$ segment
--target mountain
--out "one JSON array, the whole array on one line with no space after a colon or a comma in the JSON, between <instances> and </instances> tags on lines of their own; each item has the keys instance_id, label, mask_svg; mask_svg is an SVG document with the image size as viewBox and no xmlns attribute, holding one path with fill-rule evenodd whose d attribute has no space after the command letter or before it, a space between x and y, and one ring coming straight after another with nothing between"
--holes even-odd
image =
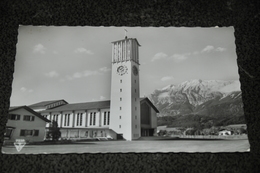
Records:
<instances>
[{"instance_id":1,"label":"mountain","mask_svg":"<svg viewBox=\"0 0 260 173\"><path fill-rule=\"evenodd\" d=\"M158 109L160 112L159 117L171 116L176 118L178 117L183 119L183 116L190 117L191 115L195 116L195 115L211 120L215 120L215 122L225 121L229 121L231 122L235 119L240 119L237 121L244 123L243 116L243 105L239 81L232 81L210 80L189 80L177 85L169 85L161 89L156 90L148 97Z\"/></svg>"}]
</instances>

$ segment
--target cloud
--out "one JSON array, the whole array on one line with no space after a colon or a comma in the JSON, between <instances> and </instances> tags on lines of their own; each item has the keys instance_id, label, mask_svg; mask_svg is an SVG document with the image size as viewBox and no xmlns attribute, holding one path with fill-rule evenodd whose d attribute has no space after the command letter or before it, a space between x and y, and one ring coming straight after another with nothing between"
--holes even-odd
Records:
<instances>
[{"instance_id":1,"label":"cloud","mask_svg":"<svg viewBox=\"0 0 260 173\"><path fill-rule=\"evenodd\" d=\"M91 55L95 54L90 50L87 50L87 49L80 47L82 48L78 48L73 51L76 53L83 53Z\"/></svg>"},{"instance_id":2,"label":"cloud","mask_svg":"<svg viewBox=\"0 0 260 173\"><path fill-rule=\"evenodd\" d=\"M73 74L73 78L80 78L84 75L81 73L77 72Z\"/></svg>"},{"instance_id":3,"label":"cloud","mask_svg":"<svg viewBox=\"0 0 260 173\"><path fill-rule=\"evenodd\" d=\"M191 54L195 55L199 54L199 51L195 51Z\"/></svg>"},{"instance_id":4,"label":"cloud","mask_svg":"<svg viewBox=\"0 0 260 173\"><path fill-rule=\"evenodd\" d=\"M45 76L52 78L60 76L59 75L56 71L52 71L44 74L47 75Z\"/></svg>"},{"instance_id":5,"label":"cloud","mask_svg":"<svg viewBox=\"0 0 260 173\"><path fill-rule=\"evenodd\" d=\"M27 89L24 87L23 86L20 90L23 92L25 92Z\"/></svg>"},{"instance_id":6,"label":"cloud","mask_svg":"<svg viewBox=\"0 0 260 173\"><path fill-rule=\"evenodd\" d=\"M38 53L45 54L46 48L41 44L37 44L36 46L35 44L33 51L34 53Z\"/></svg>"},{"instance_id":7,"label":"cloud","mask_svg":"<svg viewBox=\"0 0 260 173\"><path fill-rule=\"evenodd\" d=\"M206 52L210 52L214 50L214 46L209 45L207 46L201 51L202 53Z\"/></svg>"},{"instance_id":8,"label":"cloud","mask_svg":"<svg viewBox=\"0 0 260 173\"><path fill-rule=\"evenodd\" d=\"M169 59L174 60L177 62L183 61L189 58L190 58L191 55L196 55L204 53L215 52L222 52L226 50L226 49L221 47L215 48L213 47L215 46L209 45L207 46L200 51L196 50L192 52L186 52L179 54L178 53L171 55L173 56L168 56L168 55L162 52L160 52L154 55L151 61L153 62L157 60L165 59Z\"/></svg>"},{"instance_id":9,"label":"cloud","mask_svg":"<svg viewBox=\"0 0 260 173\"><path fill-rule=\"evenodd\" d=\"M101 96L100 95L100 100L105 100L106 98L107 97Z\"/></svg>"},{"instance_id":10,"label":"cloud","mask_svg":"<svg viewBox=\"0 0 260 173\"><path fill-rule=\"evenodd\" d=\"M23 92L25 92L30 93L34 91L32 89L28 89L24 87L23 87L19 89Z\"/></svg>"},{"instance_id":11,"label":"cloud","mask_svg":"<svg viewBox=\"0 0 260 173\"><path fill-rule=\"evenodd\" d=\"M100 71L105 73L106 72L111 71L111 69L106 67L103 67L99 69Z\"/></svg>"},{"instance_id":12,"label":"cloud","mask_svg":"<svg viewBox=\"0 0 260 173\"><path fill-rule=\"evenodd\" d=\"M71 75L66 75L65 78L64 78L59 81L63 82L67 80L79 79L80 78L87 77L95 75L101 75L111 70L112 69L110 69L106 67L101 67L103 68L99 68L99 70L87 70L79 72L76 72Z\"/></svg>"},{"instance_id":13,"label":"cloud","mask_svg":"<svg viewBox=\"0 0 260 173\"><path fill-rule=\"evenodd\" d=\"M219 47L215 49L217 50L216 51L222 52L226 50L225 48Z\"/></svg>"},{"instance_id":14,"label":"cloud","mask_svg":"<svg viewBox=\"0 0 260 173\"><path fill-rule=\"evenodd\" d=\"M83 72L85 77L86 77L99 74L97 71L86 70Z\"/></svg>"},{"instance_id":15,"label":"cloud","mask_svg":"<svg viewBox=\"0 0 260 173\"><path fill-rule=\"evenodd\" d=\"M64 78L59 81L62 81L63 82L67 80L79 79L79 78L92 76L94 75L101 74L97 71L86 70L81 72L76 72L71 75L66 75L65 80Z\"/></svg>"},{"instance_id":16,"label":"cloud","mask_svg":"<svg viewBox=\"0 0 260 173\"><path fill-rule=\"evenodd\" d=\"M160 53L155 54L152 59L151 61L153 62L157 60L164 59L165 59L169 56L168 55L162 52L158 52Z\"/></svg>"},{"instance_id":17,"label":"cloud","mask_svg":"<svg viewBox=\"0 0 260 173\"><path fill-rule=\"evenodd\" d=\"M189 55L190 57L191 53L185 53L181 54L175 54L170 57L172 58L176 61L178 61L176 62L182 61L188 58Z\"/></svg>"},{"instance_id":18,"label":"cloud","mask_svg":"<svg viewBox=\"0 0 260 173\"><path fill-rule=\"evenodd\" d=\"M201 52L202 53L208 53L213 51L218 52L222 52L226 50L226 48L218 47L219 48L214 48L214 46L209 45L205 47Z\"/></svg>"},{"instance_id":19,"label":"cloud","mask_svg":"<svg viewBox=\"0 0 260 173\"><path fill-rule=\"evenodd\" d=\"M166 77L162 77L161 80L161 81L165 82L166 81L173 80L175 78L172 76L164 76Z\"/></svg>"},{"instance_id":20,"label":"cloud","mask_svg":"<svg viewBox=\"0 0 260 173\"><path fill-rule=\"evenodd\" d=\"M56 52L54 49L53 54L59 54L57 50Z\"/></svg>"}]
</instances>

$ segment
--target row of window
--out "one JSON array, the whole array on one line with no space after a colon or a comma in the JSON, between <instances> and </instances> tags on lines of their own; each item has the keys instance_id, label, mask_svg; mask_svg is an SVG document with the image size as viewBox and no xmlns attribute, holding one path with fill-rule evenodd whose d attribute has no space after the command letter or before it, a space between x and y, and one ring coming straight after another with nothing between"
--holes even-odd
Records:
<instances>
[{"instance_id":1,"label":"row of window","mask_svg":"<svg viewBox=\"0 0 260 173\"><path fill-rule=\"evenodd\" d=\"M120 93L121 92L124 90L120 89ZM137 91L137 89L135 89L135 94Z\"/></svg>"},{"instance_id":2,"label":"row of window","mask_svg":"<svg viewBox=\"0 0 260 173\"><path fill-rule=\"evenodd\" d=\"M136 130L137 129L137 125L135 125ZM119 128L121 128L121 125L119 125Z\"/></svg>"},{"instance_id":3,"label":"row of window","mask_svg":"<svg viewBox=\"0 0 260 173\"><path fill-rule=\"evenodd\" d=\"M122 79L120 79L120 83L122 83ZM136 84L136 80L135 78L135 82Z\"/></svg>"},{"instance_id":4,"label":"row of window","mask_svg":"<svg viewBox=\"0 0 260 173\"><path fill-rule=\"evenodd\" d=\"M62 105L64 102L63 101L59 101L61 102L54 103L50 105L47 106L47 110L48 109L58 106Z\"/></svg>"},{"instance_id":5,"label":"row of window","mask_svg":"<svg viewBox=\"0 0 260 173\"><path fill-rule=\"evenodd\" d=\"M123 82L121 78L120 81L121 84ZM122 110L122 107L119 107L119 110ZM120 101L122 101L122 97L120 97ZM123 118L121 117L123 116L119 116L119 119ZM120 92L122 92L122 90L120 87ZM137 91L137 89L135 89L135 94ZM135 125L136 130L137 129L137 125ZM135 107L135 110L137 110L137 107ZM137 119L137 116L135 116L135 119ZM121 128L121 125L119 125L119 128ZM136 97L135 100L136 101L137 101ZM136 84L136 79L135 82Z\"/></svg>"},{"instance_id":6,"label":"row of window","mask_svg":"<svg viewBox=\"0 0 260 173\"><path fill-rule=\"evenodd\" d=\"M90 120L89 124L91 127L91 125L95 126L96 124L96 112L91 112L90 115ZM83 120L83 113L77 113L76 124L78 126L82 126ZM108 111L109 112L104 112L104 120L103 124L105 125L109 125L110 119L110 112ZM70 124L70 114L65 114L64 117L64 126L69 126ZM58 122L58 113L57 115L53 115L53 116L52 120L56 120L54 121ZM47 115L44 116L47 117Z\"/></svg>"},{"instance_id":7,"label":"row of window","mask_svg":"<svg viewBox=\"0 0 260 173\"><path fill-rule=\"evenodd\" d=\"M76 116L76 126L82 126L83 122L83 113L77 113ZM96 125L96 112L91 112L90 115L90 120L89 125ZM109 125L110 119L110 112L108 111L109 112L104 112L104 120L103 124L105 125ZM70 114L64 114L64 121L63 119L64 126L69 126L70 124ZM51 116L50 120L54 120L54 121L58 122L58 120L59 114L55 114ZM43 117L47 118L49 116L47 115L43 115Z\"/></svg>"},{"instance_id":8,"label":"row of window","mask_svg":"<svg viewBox=\"0 0 260 173\"><path fill-rule=\"evenodd\" d=\"M39 130L30 130L22 129L20 132L20 136L39 136Z\"/></svg>"},{"instance_id":9,"label":"row of window","mask_svg":"<svg viewBox=\"0 0 260 173\"><path fill-rule=\"evenodd\" d=\"M135 119L137 119L137 116L135 114ZM119 116L119 119L123 118L121 117L123 116Z\"/></svg>"},{"instance_id":10,"label":"row of window","mask_svg":"<svg viewBox=\"0 0 260 173\"><path fill-rule=\"evenodd\" d=\"M122 97L120 97L120 101L122 101ZM136 97L135 100L136 101L137 101Z\"/></svg>"},{"instance_id":11,"label":"row of window","mask_svg":"<svg viewBox=\"0 0 260 173\"><path fill-rule=\"evenodd\" d=\"M8 117L8 119L13 120L20 120L21 116L22 115L16 114L9 114ZM23 118L24 121L34 121L35 119L35 117L31 115L24 115Z\"/></svg>"},{"instance_id":12,"label":"row of window","mask_svg":"<svg viewBox=\"0 0 260 173\"><path fill-rule=\"evenodd\" d=\"M122 110L122 107L119 107L119 110ZM135 107L135 110L137 110L137 107Z\"/></svg>"}]
</instances>

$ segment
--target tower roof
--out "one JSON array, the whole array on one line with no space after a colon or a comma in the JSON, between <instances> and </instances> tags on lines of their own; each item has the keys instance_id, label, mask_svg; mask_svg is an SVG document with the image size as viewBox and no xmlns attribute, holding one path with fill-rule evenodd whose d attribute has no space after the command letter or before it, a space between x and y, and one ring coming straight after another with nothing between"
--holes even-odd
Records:
<instances>
[{"instance_id":1,"label":"tower roof","mask_svg":"<svg viewBox=\"0 0 260 173\"><path fill-rule=\"evenodd\" d=\"M141 46L136 38L125 38L125 39L114 41L110 43L114 43L126 40L135 40L137 42L138 46Z\"/></svg>"}]
</instances>

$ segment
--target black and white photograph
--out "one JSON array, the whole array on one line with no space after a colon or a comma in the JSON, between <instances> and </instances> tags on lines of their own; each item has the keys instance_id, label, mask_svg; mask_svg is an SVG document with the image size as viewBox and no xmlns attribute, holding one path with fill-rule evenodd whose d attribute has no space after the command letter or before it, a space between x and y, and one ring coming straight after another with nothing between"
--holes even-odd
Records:
<instances>
[{"instance_id":1,"label":"black and white photograph","mask_svg":"<svg viewBox=\"0 0 260 173\"><path fill-rule=\"evenodd\" d=\"M18 31L18 37L16 57L8 119L4 136L4 144L1 150L3 154L40 154L97 153L162 152L167 153L192 152L250 152L247 134L247 128L244 115L242 96L239 79L234 31L234 27L210 27L206 28L198 27L94 27L86 26L82 27L54 26L26 26L20 25Z\"/></svg>"}]
</instances>

